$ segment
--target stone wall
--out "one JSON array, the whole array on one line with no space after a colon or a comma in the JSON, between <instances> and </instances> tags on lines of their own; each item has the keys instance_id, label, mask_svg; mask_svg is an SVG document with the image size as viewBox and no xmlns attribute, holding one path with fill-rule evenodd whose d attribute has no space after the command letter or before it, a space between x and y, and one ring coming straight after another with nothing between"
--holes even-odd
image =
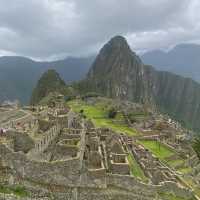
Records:
<instances>
[{"instance_id":1,"label":"stone wall","mask_svg":"<svg viewBox=\"0 0 200 200\"><path fill-rule=\"evenodd\" d=\"M126 163L126 154L115 154L113 153L111 154L113 162L116 163Z\"/></svg>"},{"instance_id":2,"label":"stone wall","mask_svg":"<svg viewBox=\"0 0 200 200\"><path fill-rule=\"evenodd\" d=\"M111 188L103 189L85 188L80 188L78 191L78 200L117 200L153 200L155 199L153 195L146 195L145 193L139 192L142 190L134 190L134 192L130 192L126 190L123 190L119 188Z\"/></svg>"},{"instance_id":3,"label":"stone wall","mask_svg":"<svg viewBox=\"0 0 200 200\"><path fill-rule=\"evenodd\" d=\"M47 197L37 198L23 197L16 196L12 194L1 194L0 192L0 200L49 200L51 199Z\"/></svg>"},{"instance_id":4,"label":"stone wall","mask_svg":"<svg viewBox=\"0 0 200 200\"><path fill-rule=\"evenodd\" d=\"M125 175L118 175L108 174L107 177L107 185L109 186L113 186L123 188L131 191L136 187L141 188L141 190L144 190L149 191L149 189L152 193L152 194L156 192L156 189L151 185L145 184L141 182L138 181L138 180L131 176Z\"/></svg>"},{"instance_id":5,"label":"stone wall","mask_svg":"<svg viewBox=\"0 0 200 200\"><path fill-rule=\"evenodd\" d=\"M59 144L56 144L53 153L54 158L56 158L56 160L61 160L70 158L78 156L77 155L78 151L78 147L76 146L71 146Z\"/></svg>"},{"instance_id":6,"label":"stone wall","mask_svg":"<svg viewBox=\"0 0 200 200\"><path fill-rule=\"evenodd\" d=\"M17 152L19 151L23 151L21 152L27 153L30 149L34 148L34 141L32 139L27 133L14 131L10 130L11 131L7 131L6 136L6 137L8 140L12 140L13 144L12 143L13 149L13 150Z\"/></svg>"},{"instance_id":7,"label":"stone wall","mask_svg":"<svg viewBox=\"0 0 200 200\"><path fill-rule=\"evenodd\" d=\"M161 185L157 186L154 186L158 192L164 193L168 193L171 192L180 197L187 199L195 199L194 196L194 195L191 190L188 189L184 187L182 187L176 183L175 182L167 181L165 183L164 181Z\"/></svg>"},{"instance_id":8,"label":"stone wall","mask_svg":"<svg viewBox=\"0 0 200 200\"><path fill-rule=\"evenodd\" d=\"M189 190L173 182L165 182L160 185L143 184L133 177L124 175L120 175L106 174L104 169L94 170L84 173L82 166L80 164L80 160L77 158L65 161L50 162L43 162L29 161L23 153L14 153L5 146L6 145L1 144L0 147L1 157L4 163L5 163L12 168L15 169L16 173L24 180L32 181L36 183L47 184L51 184L60 185L68 187L87 187L83 189L86 191L88 187L95 189L106 188L105 192L110 190L108 188L120 188L121 190L128 191L135 195L133 199L149 200L154 198L157 192L172 192L176 195L183 198L187 197L188 198L193 197L192 191ZM92 199L93 195L87 194L92 196L86 200ZM109 196L114 200L114 196ZM81 177L79 176L81 171ZM99 200L101 198L95 198ZM81 197L80 199L85 199Z\"/></svg>"},{"instance_id":9,"label":"stone wall","mask_svg":"<svg viewBox=\"0 0 200 200\"><path fill-rule=\"evenodd\" d=\"M93 179L100 178L105 178L106 176L106 169L104 168L101 168L97 169L92 169L88 170L88 174L89 176L95 178Z\"/></svg>"},{"instance_id":10,"label":"stone wall","mask_svg":"<svg viewBox=\"0 0 200 200\"><path fill-rule=\"evenodd\" d=\"M80 141L81 135L79 134L71 134L65 133L61 133L60 138L59 136L60 140L71 139L79 139Z\"/></svg>"},{"instance_id":11,"label":"stone wall","mask_svg":"<svg viewBox=\"0 0 200 200\"><path fill-rule=\"evenodd\" d=\"M158 185L144 184L140 182L133 177L129 176L113 175L109 174L107 180L107 185L108 185L130 190L130 191L137 190L142 192L140 193L144 193L149 196L154 195L158 192L159 193L169 193L171 192L175 194L176 196L184 198L189 198L187 199L193 198L195 199L192 191L187 188L181 186L174 182L168 181L161 183L163 184Z\"/></svg>"},{"instance_id":12,"label":"stone wall","mask_svg":"<svg viewBox=\"0 0 200 200\"><path fill-rule=\"evenodd\" d=\"M2 125L3 128L12 128L16 126L18 124L23 125L28 123L32 124L33 122L34 124L35 118L33 115L29 114L26 115L20 118L13 120L7 122L3 124Z\"/></svg>"},{"instance_id":13,"label":"stone wall","mask_svg":"<svg viewBox=\"0 0 200 200\"><path fill-rule=\"evenodd\" d=\"M75 128L76 122L75 124L75 120L77 116L76 112L75 114L71 109L68 113L68 123L67 127L70 128Z\"/></svg>"},{"instance_id":14,"label":"stone wall","mask_svg":"<svg viewBox=\"0 0 200 200\"><path fill-rule=\"evenodd\" d=\"M4 145L0 143L0 149L1 155L3 162L4 162L18 173L23 179L26 179L34 181L40 183L51 184L53 183L59 185L74 186L79 184L80 172L80 160L77 158L65 161L59 161L48 163L50 162L42 162L32 161L26 158L26 156L22 153L14 153L10 150Z\"/></svg>"},{"instance_id":15,"label":"stone wall","mask_svg":"<svg viewBox=\"0 0 200 200\"><path fill-rule=\"evenodd\" d=\"M38 154L42 153L50 144L56 137L60 134L61 128L59 125L55 125L46 132L44 133L44 137L40 139L35 143L35 147L30 151L29 152L28 154L30 158L34 158L34 156L36 156Z\"/></svg>"},{"instance_id":16,"label":"stone wall","mask_svg":"<svg viewBox=\"0 0 200 200\"><path fill-rule=\"evenodd\" d=\"M65 132L66 130L69 134L74 135L80 135L80 134L82 130L83 129L70 128L72 129L65 129Z\"/></svg>"},{"instance_id":17,"label":"stone wall","mask_svg":"<svg viewBox=\"0 0 200 200\"><path fill-rule=\"evenodd\" d=\"M129 164L125 163L112 163L111 161L111 170L113 174L130 175L128 174L130 174Z\"/></svg>"}]
</instances>

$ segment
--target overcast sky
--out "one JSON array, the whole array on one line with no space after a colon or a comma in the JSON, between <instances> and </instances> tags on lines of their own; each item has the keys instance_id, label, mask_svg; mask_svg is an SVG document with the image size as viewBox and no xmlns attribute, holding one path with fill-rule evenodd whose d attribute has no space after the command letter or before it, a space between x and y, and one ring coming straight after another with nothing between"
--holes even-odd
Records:
<instances>
[{"instance_id":1,"label":"overcast sky","mask_svg":"<svg viewBox=\"0 0 200 200\"><path fill-rule=\"evenodd\" d=\"M122 35L126 37L132 49L138 52L160 48L166 49L176 44L189 42L196 43L200 43L200 0L0 0L0 55L17 55L26 56L37 59L56 59L68 56L86 56L96 53L103 44L115 35Z\"/></svg>"}]
</instances>

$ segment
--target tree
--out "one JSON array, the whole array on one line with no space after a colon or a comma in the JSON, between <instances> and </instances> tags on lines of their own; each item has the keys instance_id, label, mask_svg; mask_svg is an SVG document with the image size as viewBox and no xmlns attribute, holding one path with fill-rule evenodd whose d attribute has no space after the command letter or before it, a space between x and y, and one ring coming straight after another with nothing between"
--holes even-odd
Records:
<instances>
[{"instance_id":1,"label":"tree","mask_svg":"<svg viewBox=\"0 0 200 200\"><path fill-rule=\"evenodd\" d=\"M117 113L116 109L112 107L108 112L108 117L113 119L114 118L116 117Z\"/></svg>"},{"instance_id":2,"label":"tree","mask_svg":"<svg viewBox=\"0 0 200 200\"><path fill-rule=\"evenodd\" d=\"M80 111L80 114L83 114L84 112L84 110L82 108Z\"/></svg>"}]
</instances>

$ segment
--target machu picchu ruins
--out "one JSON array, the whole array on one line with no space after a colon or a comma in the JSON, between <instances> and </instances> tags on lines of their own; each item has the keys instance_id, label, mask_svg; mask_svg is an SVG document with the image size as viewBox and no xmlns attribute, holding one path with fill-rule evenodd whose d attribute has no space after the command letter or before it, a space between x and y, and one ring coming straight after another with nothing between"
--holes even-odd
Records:
<instances>
[{"instance_id":1,"label":"machu picchu ruins","mask_svg":"<svg viewBox=\"0 0 200 200\"><path fill-rule=\"evenodd\" d=\"M132 129L135 134L127 134L123 132L117 132L113 128L96 126L94 121L87 116L87 108L94 107L99 103L105 109L112 101L112 106L116 106L119 110L117 111L119 116L126 111L120 109L120 102L100 97L89 97L83 98L79 97L66 103L63 95L57 95L51 103L47 106L28 106L20 108L6 107L2 106L1 111L2 116L8 112L10 115L8 123L1 123L2 131L0 137L0 167L1 171L0 178L0 183L5 185L3 189L21 186L22 196L20 199L52 199L86 200L99 199L138 199L145 200L166 198L170 200L170 195L178 198L187 200L198 199L192 187L185 180L193 177L194 184L199 185L199 180L195 174L199 172L198 167L193 170L194 160L199 163L190 145L186 146L187 142L187 133L181 126L170 119L159 114L152 114L149 110L149 116L142 119L142 116L134 122L136 129ZM0 194L0 199L16 199L20 197L14 189L7 189L12 194ZM140 105L129 103L129 107L143 115L142 114ZM73 109L75 104L78 110L80 105L85 106L85 109L80 107L79 112ZM119 118L115 123L121 123ZM129 115L123 114L124 119ZM101 104L107 101L107 104ZM153 143L154 147L150 148ZM0 191L3 190L0 186Z\"/></svg>"},{"instance_id":2,"label":"machu picchu ruins","mask_svg":"<svg viewBox=\"0 0 200 200\"><path fill-rule=\"evenodd\" d=\"M110 0L81 1L73 0L0 0L0 188L0 200L200 200L200 38L200 16L199 12L200 4L199 0L148 0L126 0L122 1Z\"/></svg>"}]
</instances>

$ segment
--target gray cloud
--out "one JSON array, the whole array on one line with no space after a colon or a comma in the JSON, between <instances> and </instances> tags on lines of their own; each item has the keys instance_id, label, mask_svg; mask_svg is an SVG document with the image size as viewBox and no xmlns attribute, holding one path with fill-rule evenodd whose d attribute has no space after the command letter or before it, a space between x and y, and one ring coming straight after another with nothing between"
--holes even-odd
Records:
<instances>
[{"instance_id":1,"label":"gray cloud","mask_svg":"<svg viewBox=\"0 0 200 200\"><path fill-rule=\"evenodd\" d=\"M175 0L171 1L167 0L125 0L121 1L117 0L41 0L0 0L0 55L20 55L32 57L38 59L54 59L68 55L79 56L83 56L91 54L97 51L101 46L105 42L111 37L118 34L125 35L133 49L139 51L150 50L156 48L167 48L172 45L183 42L199 41L200 25L200 17L199 12L200 4L199 0Z\"/></svg>"}]
</instances>

